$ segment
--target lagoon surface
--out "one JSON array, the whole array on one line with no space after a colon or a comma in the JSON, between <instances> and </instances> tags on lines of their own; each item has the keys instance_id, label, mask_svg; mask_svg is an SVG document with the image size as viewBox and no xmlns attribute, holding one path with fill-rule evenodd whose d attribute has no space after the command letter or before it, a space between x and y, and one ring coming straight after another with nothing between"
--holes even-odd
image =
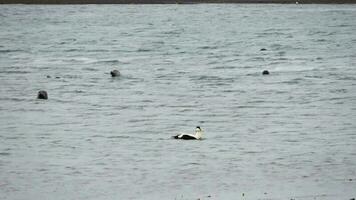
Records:
<instances>
[{"instance_id":1,"label":"lagoon surface","mask_svg":"<svg viewBox=\"0 0 356 200\"><path fill-rule=\"evenodd\" d=\"M356 5L197 4L193 5L71 5L64 6L26 5L0 5L0 200L35 200L40 199L59 200L166 199L189 200L204 199L224 200L239 199L244 200L267 199L279 200L302 199L348 200L356 196ZM169 138L180 131L193 132L196 126L202 126L205 139L200 141L178 141ZM38 90L47 90L49 100L36 100ZM113 69L119 69L123 76L111 79L109 72ZM260 73L267 68L271 75L264 76Z\"/></svg>"}]
</instances>

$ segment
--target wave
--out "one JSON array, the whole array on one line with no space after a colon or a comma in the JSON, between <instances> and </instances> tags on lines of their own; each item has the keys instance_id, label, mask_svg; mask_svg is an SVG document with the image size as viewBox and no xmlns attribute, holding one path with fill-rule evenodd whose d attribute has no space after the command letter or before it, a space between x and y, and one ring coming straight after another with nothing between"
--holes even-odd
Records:
<instances>
[{"instance_id":1,"label":"wave","mask_svg":"<svg viewBox=\"0 0 356 200\"><path fill-rule=\"evenodd\" d=\"M8 152L0 152L0 156L9 156L11 154Z\"/></svg>"},{"instance_id":2,"label":"wave","mask_svg":"<svg viewBox=\"0 0 356 200\"><path fill-rule=\"evenodd\" d=\"M113 60L99 60L94 63L101 64L99 63L110 64L118 64L123 62L120 62L120 61L116 59L111 59Z\"/></svg>"},{"instance_id":3,"label":"wave","mask_svg":"<svg viewBox=\"0 0 356 200\"><path fill-rule=\"evenodd\" d=\"M98 60L98 59L83 57L80 57L76 58L72 58L68 60L66 60L64 61L75 62L87 64L113 64L111 65L116 64L124 64L124 62L122 62L117 59Z\"/></svg>"},{"instance_id":4,"label":"wave","mask_svg":"<svg viewBox=\"0 0 356 200\"><path fill-rule=\"evenodd\" d=\"M152 51L152 49L146 48L140 48L136 50L138 51L136 52L148 52Z\"/></svg>"},{"instance_id":5,"label":"wave","mask_svg":"<svg viewBox=\"0 0 356 200\"><path fill-rule=\"evenodd\" d=\"M32 72L24 71L16 71L10 70L12 71L0 71L0 74L27 74Z\"/></svg>"},{"instance_id":6,"label":"wave","mask_svg":"<svg viewBox=\"0 0 356 200\"><path fill-rule=\"evenodd\" d=\"M22 52L25 50L15 49L2 49L4 50L0 50L0 53L7 53L18 52Z\"/></svg>"},{"instance_id":7,"label":"wave","mask_svg":"<svg viewBox=\"0 0 356 200\"><path fill-rule=\"evenodd\" d=\"M28 99L21 98L9 97L0 97L0 101L7 101L22 102L30 100Z\"/></svg>"}]
</instances>

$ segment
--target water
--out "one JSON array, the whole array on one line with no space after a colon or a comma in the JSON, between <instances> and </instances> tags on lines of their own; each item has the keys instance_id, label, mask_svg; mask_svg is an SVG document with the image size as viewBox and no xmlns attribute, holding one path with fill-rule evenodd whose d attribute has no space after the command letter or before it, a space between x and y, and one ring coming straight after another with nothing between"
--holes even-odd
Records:
<instances>
[{"instance_id":1,"label":"water","mask_svg":"<svg viewBox=\"0 0 356 200\"><path fill-rule=\"evenodd\" d=\"M196 5L89 5L50 6L0 5L0 200L40 199L219 199L350 199L356 197L356 22L356 5L284 5L202 4ZM203 127L205 140L199 141L177 141L169 138L180 131L193 132L196 125ZM35 100L38 90L48 90L49 100ZM109 72L117 67L123 75L119 78L111 78ZM265 68L272 73L267 76L260 75Z\"/></svg>"}]
</instances>

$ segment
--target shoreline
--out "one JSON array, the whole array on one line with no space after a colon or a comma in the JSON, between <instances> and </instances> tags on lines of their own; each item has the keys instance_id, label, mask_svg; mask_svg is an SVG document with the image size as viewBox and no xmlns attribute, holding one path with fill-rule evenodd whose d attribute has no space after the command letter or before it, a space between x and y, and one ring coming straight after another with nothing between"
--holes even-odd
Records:
<instances>
[{"instance_id":1,"label":"shoreline","mask_svg":"<svg viewBox=\"0 0 356 200\"><path fill-rule=\"evenodd\" d=\"M235 4L297 4L295 3L302 4L356 4L356 0L0 0L0 4L35 4L64 5L69 4L67 5L84 4L225 4L230 4L228 3Z\"/></svg>"}]
</instances>

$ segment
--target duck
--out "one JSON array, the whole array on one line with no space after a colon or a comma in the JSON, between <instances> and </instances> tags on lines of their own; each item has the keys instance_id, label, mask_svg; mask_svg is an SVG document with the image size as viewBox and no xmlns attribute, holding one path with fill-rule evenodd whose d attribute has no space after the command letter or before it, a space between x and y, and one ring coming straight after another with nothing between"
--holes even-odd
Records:
<instances>
[{"instance_id":1,"label":"duck","mask_svg":"<svg viewBox=\"0 0 356 200\"><path fill-rule=\"evenodd\" d=\"M198 140L202 139L202 136L203 132L201 128L199 127L201 126L197 126L195 130L195 134L193 134L181 133L172 137L175 139L191 140Z\"/></svg>"}]
</instances>

